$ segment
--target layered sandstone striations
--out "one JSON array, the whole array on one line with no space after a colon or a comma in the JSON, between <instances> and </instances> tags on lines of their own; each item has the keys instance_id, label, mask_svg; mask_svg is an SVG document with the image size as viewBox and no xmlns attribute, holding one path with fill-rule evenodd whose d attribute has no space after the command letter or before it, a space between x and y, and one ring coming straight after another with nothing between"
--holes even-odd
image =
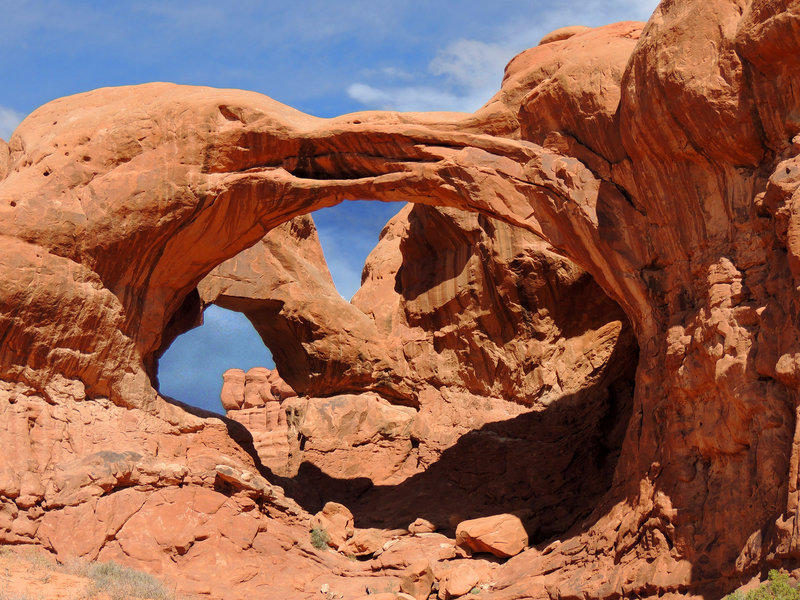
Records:
<instances>
[{"instance_id":1,"label":"layered sandstone striations","mask_svg":"<svg viewBox=\"0 0 800 600\"><path fill-rule=\"evenodd\" d=\"M0 378L48 407L108 407L188 433L193 418L159 398L151 383L158 354L198 301L194 288L215 267L263 238L268 230L303 213L349 198L401 200L475 211L535 233L587 271L628 316L640 346L633 411L612 487L592 515L549 546L521 553L494 571L492 597L610 598L689 593L719 595L769 564L790 564L798 558L798 326L797 304L800 99L800 17L796 0L677 0L661 3L646 26L626 23L555 37L510 61L499 94L474 114L359 113L328 120L309 117L257 94L162 84L101 90L55 101L32 113L0 152ZM46 469L33 462L31 489Z\"/></svg>"}]
</instances>

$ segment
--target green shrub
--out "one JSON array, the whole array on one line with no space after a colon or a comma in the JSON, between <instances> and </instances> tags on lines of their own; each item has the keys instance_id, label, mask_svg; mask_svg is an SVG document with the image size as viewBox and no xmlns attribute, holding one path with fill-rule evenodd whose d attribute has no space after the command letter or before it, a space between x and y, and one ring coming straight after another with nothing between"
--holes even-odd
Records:
<instances>
[{"instance_id":1,"label":"green shrub","mask_svg":"<svg viewBox=\"0 0 800 600\"><path fill-rule=\"evenodd\" d=\"M321 550L328 547L328 543L330 539L328 532L323 528L312 528L310 534L311 544L316 548Z\"/></svg>"},{"instance_id":2,"label":"green shrub","mask_svg":"<svg viewBox=\"0 0 800 600\"><path fill-rule=\"evenodd\" d=\"M771 570L768 575L768 581L757 588L751 590L744 594L738 591L725 597L725 600L800 600L800 591L790 583L788 575L775 570Z\"/></svg>"},{"instance_id":3,"label":"green shrub","mask_svg":"<svg viewBox=\"0 0 800 600\"><path fill-rule=\"evenodd\" d=\"M111 562L105 563L99 562L90 564L87 570L87 575L93 582L93 588L92 593L104 593L110 596L112 600L125 600L132 597L144 599L161 600L169 600L173 597L166 589L161 582L151 575Z\"/></svg>"}]
</instances>

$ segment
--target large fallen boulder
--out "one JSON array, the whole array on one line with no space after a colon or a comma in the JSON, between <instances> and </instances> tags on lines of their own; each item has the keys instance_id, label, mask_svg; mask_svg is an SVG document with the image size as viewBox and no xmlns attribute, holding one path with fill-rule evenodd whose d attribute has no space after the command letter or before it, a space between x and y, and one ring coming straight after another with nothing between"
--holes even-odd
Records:
<instances>
[{"instance_id":1,"label":"large fallen boulder","mask_svg":"<svg viewBox=\"0 0 800 600\"><path fill-rule=\"evenodd\" d=\"M514 556L518 554L528 546L528 536L520 519L512 514L501 514L460 522L456 529L456 543L469 548L475 552L486 552L502 558Z\"/></svg>"}]
</instances>

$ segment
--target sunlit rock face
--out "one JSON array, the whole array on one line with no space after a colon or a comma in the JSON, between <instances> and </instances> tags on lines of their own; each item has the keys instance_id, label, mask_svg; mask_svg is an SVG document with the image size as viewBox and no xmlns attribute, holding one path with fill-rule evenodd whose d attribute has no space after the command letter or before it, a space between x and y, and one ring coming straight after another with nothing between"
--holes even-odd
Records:
<instances>
[{"instance_id":1,"label":"sunlit rock face","mask_svg":"<svg viewBox=\"0 0 800 600\"><path fill-rule=\"evenodd\" d=\"M212 269L261 240L269 230L302 214L350 198L398 200L473 211L534 233L587 272L627 316L640 346L633 411L612 486L591 515L545 551L526 551L497 570L492 593L496 598L543 596L612 598L685 593L719 596L768 564L791 564L797 554L797 388L800 376L797 288L798 264L800 20L796 1L677 0L662 2L646 26L628 23L557 36L511 60L498 95L474 114L359 113L328 120L310 117L258 94L158 84L100 90L54 101L30 115L0 152L0 369L5 407L40 406L45 416L76 406L128 410L125 419L154 418L152 427L197 433L211 425L160 399L152 385L157 357L170 338L196 315L197 285ZM55 501L31 505L21 497L38 498L49 459L37 450L29 452L27 494L4 485L4 540L14 534L56 549L56 535L41 528L43 515L68 513ZM199 476L188 486L243 498L246 478L223 469L224 477ZM402 373L376 392L413 406L413 393ZM106 447L89 429L66 452L80 458ZM158 552L141 551L140 557L193 556L186 540L167 540ZM143 483L144 466L98 487L92 494ZM19 414L7 443L17 447L32 418ZM236 454L234 443L222 436L217 453ZM156 478L162 496L173 478ZM377 373L395 372L366 357ZM415 307L427 315L429 296ZM271 546L245 542L257 553ZM198 515L215 510L200 501ZM85 513L100 522L99 510Z\"/></svg>"}]
</instances>

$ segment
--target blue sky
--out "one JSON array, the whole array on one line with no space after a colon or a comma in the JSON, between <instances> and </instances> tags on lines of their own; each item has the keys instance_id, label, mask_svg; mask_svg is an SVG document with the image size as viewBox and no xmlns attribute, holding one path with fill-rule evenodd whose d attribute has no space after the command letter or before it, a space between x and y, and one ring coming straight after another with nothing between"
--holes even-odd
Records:
<instances>
[{"instance_id":1,"label":"blue sky","mask_svg":"<svg viewBox=\"0 0 800 600\"><path fill-rule=\"evenodd\" d=\"M622 20L646 20L658 2L654 0L496 0L490 4L484 0L354 0L348 1L296 0L289 2L242 0L230 3L202 0L105 2L83 0L2 0L0 31L0 137L7 140L23 116L52 99L101 87L159 81L248 89L260 92L316 116L327 117L363 109L430 110L475 110L498 89L504 65L518 52L537 43L544 34L558 27L577 24L595 26ZM241 317L220 309L208 309L205 326L179 338L161 362L162 391L190 403L219 411L220 373L226 368L271 364L255 332ZM357 287L363 261L386 221L400 208L395 204L352 202L315 214L324 250L339 291L348 299ZM215 356L193 355L193 348L220 348Z\"/></svg>"}]
</instances>

